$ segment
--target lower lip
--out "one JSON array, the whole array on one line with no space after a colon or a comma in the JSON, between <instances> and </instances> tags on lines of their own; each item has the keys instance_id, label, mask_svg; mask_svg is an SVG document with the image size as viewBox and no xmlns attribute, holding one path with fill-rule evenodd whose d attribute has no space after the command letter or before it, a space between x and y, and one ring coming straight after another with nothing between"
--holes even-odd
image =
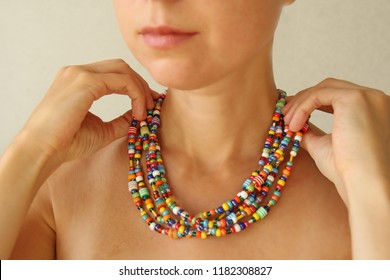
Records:
<instances>
[{"instance_id":1,"label":"lower lip","mask_svg":"<svg viewBox=\"0 0 390 280\"><path fill-rule=\"evenodd\" d=\"M161 34L155 34L145 33L147 34L142 34L143 39L146 44L147 45L153 48L160 49L171 49L177 47L183 43L189 40L194 37L197 33L176 33L163 35Z\"/></svg>"}]
</instances>

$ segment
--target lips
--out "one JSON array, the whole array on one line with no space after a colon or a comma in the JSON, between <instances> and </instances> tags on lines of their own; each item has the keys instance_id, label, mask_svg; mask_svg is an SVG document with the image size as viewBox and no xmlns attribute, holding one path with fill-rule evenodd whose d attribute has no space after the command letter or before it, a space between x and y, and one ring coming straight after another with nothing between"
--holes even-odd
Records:
<instances>
[{"instance_id":1,"label":"lips","mask_svg":"<svg viewBox=\"0 0 390 280\"><path fill-rule=\"evenodd\" d=\"M157 27L146 27L142 29L139 33L142 37L146 45L153 48L160 49L170 49L175 48L181 45L185 42L190 40L198 33L196 32L185 31L178 29L166 26L161 26Z\"/></svg>"}]
</instances>

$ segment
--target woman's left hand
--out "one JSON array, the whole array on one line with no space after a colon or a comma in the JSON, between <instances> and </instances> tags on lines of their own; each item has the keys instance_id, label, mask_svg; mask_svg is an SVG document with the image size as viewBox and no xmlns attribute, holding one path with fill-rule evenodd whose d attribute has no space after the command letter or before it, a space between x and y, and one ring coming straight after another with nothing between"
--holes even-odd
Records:
<instances>
[{"instance_id":1,"label":"woman's left hand","mask_svg":"<svg viewBox=\"0 0 390 280\"><path fill-rule=\"evenodd\" d=\"M379 91L336 79L327 79L313 87L302 91L290 99L283 111L285 115L285 121L289 124L291 129L296 131L300 129L313 111L317 109L334 114L331 134L325 134L315 130L309 130L305 136L302 145L310 154L323 174L336 185L341 196L347 203L347 195L351 190L344 189L345 181L356 171L364 172L369 177L373 174L382 173L388 177L390 173L390 97Z\"/></svg>"},{"instance_id":2,"label":"woman's left hand","mask_svg":"<svg viewBox=\"0 0 390 280\"><path fill-rule=\"evenodd\" d=\"M350 220L353 243L358 240L367 243L367 237L375 233L369 233L375 228L387 234L387 239L380 245L381 237L375 236L378 242L374 247L387 246L384 254L376 255L380 248L355 248L354 256L366 258L390 257L390 214L390 97L378 90L367 88L345 81L333 79L326 79L314 87L301 91L295 96L290 98L283 111L285 115L285 120L290 126L291 130L296 131L302 128L310 114L316 109L334 114L331 134L326 134L311 128L304 137L302 145L309 153L322 173L334 183L340 195L348 208ZM381 222L385 218L389 218L387 222ZM380 221L376 224L375 220L380 217Z\"/></svg>"}]
</instances>

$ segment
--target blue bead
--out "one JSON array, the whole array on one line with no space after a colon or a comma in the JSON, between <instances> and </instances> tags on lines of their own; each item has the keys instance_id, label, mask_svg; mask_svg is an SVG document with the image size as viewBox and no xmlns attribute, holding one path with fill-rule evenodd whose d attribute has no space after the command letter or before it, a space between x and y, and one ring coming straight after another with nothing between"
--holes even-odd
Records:
<instances>
[{"instance_id":1,"label":"blue bead","mask_svg":"<svg viewBox=\"0 0 390 280\"><path fill-rule=\"evenodd\" d=\"M238 205L238 204L235 200L231 200L231 202L233 205L233 207L237 207Z\"/></svg>"},{"instance_id":2,"label":"blue bead","mask_svg":"<svg viewBox=\"0 0 390 280\"><path fill-rule=\"evenodd\" d=\"M246 226L244 223L240 222L239 225L242 231L243 230L247 227Z\"/></svg>"},{"instance_id":3,"label":"blue bead","mask_svg":"<svg viewBox=\"0 0 390 280\"><path fill-rule=\"evenodd\" d=\"M220 214L224 213L225 212L222 206L219 206L216 210L217 213Z\"/></svg>"},{"instance_id":4,"label":"blue bead","mask_svg":"<svg viewBox=\"0 0 390 280\"><path fill-rule=\"evenodd\" d=\"M270 208L267 204L266 206L262 207L268 212L269 212Z\"/></svg>"},{"instance_id":5,"label":"blue bead","mask_svg":"<svg viewBox=\"0 0 390 280\"><path fill-rule=\"evenodd\" d=\"M176 224L175 220L171 219L168 219L168 225L172 227L172 226Z\"/></svg>"}]
</instances>

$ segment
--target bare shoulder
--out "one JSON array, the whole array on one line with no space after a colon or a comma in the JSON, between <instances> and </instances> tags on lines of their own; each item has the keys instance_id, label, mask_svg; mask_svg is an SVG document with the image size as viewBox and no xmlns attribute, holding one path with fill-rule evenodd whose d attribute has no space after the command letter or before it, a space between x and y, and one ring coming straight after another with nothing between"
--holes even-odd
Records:
<instances>
[{"instance_id":1,"label":"bare shoulder","mask_svg":"<svg viewBox=\"0 0 390 280\"><path fill-rule=\"evenodd\" d=\"M104 194L103 186L107 188L117 185L110 182L104 183L109 178L118 178L116 172L123 172L119 166L123 166L123 154L126 153L126 140L123 138L115 141L88 158L63 164L51 175L38 192L27 215L21 230L12 255L13 259L45 259L62 258L62 245L61 238L65 236L69 239L69 236L74 237L83 230L78 229L76 225L82 228L81 224L86 222L94 216L86 217L85 214L91 212L90 209L95 209L97 205L101 205L101 198ZM125 170L123 174L127 174Z\"/></svg>"},{"instance_id":2,"label":"bare shoulder","mask_svg":"<svg viewBox=\"0 0 390 280\"><path fill-rule=\"evenodd\" d=\"M297 236L304 233L308 245L302 247L302 251L307 250L308 256L317 249L322 255L315 258L328 259L347 259L351 258L351 243L347 209L336 189L333 183L323 176L310 156L304 149L301 149L299 156L294 165L294 173L289 179L288 188L285 193L285 205L292 210L294 216L299 217L305 221L291 226L291 233L295 232ZM313 129L319 129L314 127Z\"/></svg>"}]
</instances>

